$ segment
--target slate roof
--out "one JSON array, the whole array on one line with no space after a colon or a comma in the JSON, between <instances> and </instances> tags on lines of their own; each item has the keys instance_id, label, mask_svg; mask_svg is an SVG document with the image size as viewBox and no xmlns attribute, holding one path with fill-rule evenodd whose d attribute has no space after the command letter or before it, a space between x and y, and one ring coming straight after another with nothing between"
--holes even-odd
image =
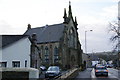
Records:
<instances>
[{"instance_id":1,"label":"slate roof","mask_svg":"<svg viewBox=\"0 0 120 80\"><path fill-rule=\"evenodd\" d=\"M42 27L32 28L28 30L24 33L24 35L28 35L32 36L33 33L36 33L37 37L37 43L42 43L51 42L55 42L60 41L61 36L62 37L64 29L64 25L65 24L61 23L60 24L48 25Z\"/></svg>"},{"instance_id":2,"label":"slate roof","mask_svg":"<svg viewBox=\"0 0 120 80\"><path fill-rule=\"evenodd\" d=\"M2 46L2 48L12 44L21 39L28 36L24 35L0 35L0 49Z\"/></svg>"}]
</instances>

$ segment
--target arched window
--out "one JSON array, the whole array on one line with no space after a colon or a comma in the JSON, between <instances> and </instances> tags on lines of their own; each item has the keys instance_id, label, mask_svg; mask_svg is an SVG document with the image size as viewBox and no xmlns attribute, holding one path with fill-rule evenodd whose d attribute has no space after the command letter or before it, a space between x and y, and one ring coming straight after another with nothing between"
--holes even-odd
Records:
<instances>
[{"instance_id":1,"label":"arched window","mask_svg":"<svg viewBox=\"0 0 120 80\"><path fill-rule=\"evenodd\" d=\"M43 60L44 54L43 56L44 52L44 49L42 45L40 48L40 53L41 57L40 55L42 61L45 61Z\"/></svg>"},{"instance_id":2,"label":"arched window","mask_svg":"<svg viewBox=\"0 0 120 80\"><path fill-rule=\"evenodd\" d=\"M54 61L55 63L58 62L59 58L59 54L58 49L56 46L54 49Z\"/></svg>"},{"instance_id":3,"label":"arched window","mask_svg":"<svg viewBox=\"0 0 120 80\"><path fill-rule=\"evenodd\" d=\"M45 62L49 62L49 50L47 46L45 48Z\"/></svg>"},{"instance_id":4,"label":"arched window","mask_svg":"<svg viewBox=\"0 0 120 80\"><path fill-rule=\"evenodd\" d=\"M76 41L75 32L73 28L72 27L69 31L69 46L71 47L75 47Z\"/></svg>"},{"instance_id":5,"label":"arched window","mask_svg":"<svg viewBox=\"0 0 120 80\"><path fill-rule=\"evenodd\" d=\"M56 46L54 49L54 55L58 55L58 48Z\"/></svg>"}]
</instances>

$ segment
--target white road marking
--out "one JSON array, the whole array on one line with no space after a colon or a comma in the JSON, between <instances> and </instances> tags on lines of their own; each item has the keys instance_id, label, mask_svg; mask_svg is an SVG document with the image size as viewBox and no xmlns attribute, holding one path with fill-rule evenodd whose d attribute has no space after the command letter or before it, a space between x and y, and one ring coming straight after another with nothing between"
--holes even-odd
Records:
<instances>
[{"instance_id":1,"label":"white road marking","mask_svg":"<svg viewBox=\"0 0 120 80\"><path fill-rule=\"evenodd\" d=\"M95 73L94 70L95 72L94 67L91 72L91 78L94 80L96 79Z\"/></svg>"},{"instance_id":2,"label":"white road marking","mask_svg":"<svg viewBox=\"0 0 120 80\"><path fill-rule=\"evenodd\" d=\"M108 77L97 77L95 76L95 72L94 67L91 72L91 78L94 80L98 78L114 78L118 79L118 77L113 75L113 73L109 71L108 73ZM115 71L117 71L116 69ZM110 69L109 68L109 70L110 70ZM120 80L120 79L119 78L119 80Z\"/></svg>"}]
</instances>

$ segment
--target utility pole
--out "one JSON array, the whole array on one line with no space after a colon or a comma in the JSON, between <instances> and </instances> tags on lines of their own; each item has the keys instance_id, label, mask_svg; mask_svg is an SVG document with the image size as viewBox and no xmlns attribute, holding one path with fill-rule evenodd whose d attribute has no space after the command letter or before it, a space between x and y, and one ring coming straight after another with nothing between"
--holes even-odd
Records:
<instances>
[{"instance_id":1,"label":"utility pole","mask_svg":"<svg viewBox=\"0 0 120 80\"><path fill-rule=\"evenodd\" d=\"M90 31L94 31L92 30L89 30L85 31L85 52L87 55L87 32Z\"/></svg>"}]
</instances>

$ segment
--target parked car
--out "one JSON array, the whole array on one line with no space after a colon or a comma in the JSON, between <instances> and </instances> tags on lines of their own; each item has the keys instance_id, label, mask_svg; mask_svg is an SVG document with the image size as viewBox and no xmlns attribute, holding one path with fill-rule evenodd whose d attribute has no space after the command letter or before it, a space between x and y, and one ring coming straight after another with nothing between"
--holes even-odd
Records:
<instances>
[{"instance_id":1,"label":"parked car","mask_svg":"<svg viewBox=\"0 0 120 80\"><path fill-rule=\"evenodd\" d=\"M45 74L45 78L49 78L53 77L60 76L61 72L61 69L57 66L50 66L46 72Z\"/></svg>"},{"instance_id":2,"label":"parked car","mask_svg":"<svg viewBox=\"0 0 120 80\"><path fill-rule=\"evenodd\" d=\"M108 76L108 71L106 67L104 66L96 66L95 71L95 75L98 76L103 76L101 75L105 76Z\"/></svg>"},{"instance_id":3,"label":"parked car","mask_svg":"<svg viewBox=\"0 0 120 80\"><path fill-rule=\"evenodd\" d=\"M114 66L111 64L107 64L107 66L106 64L107 68L112 68Z\"/></svg>"},{"instance_id":4,"label":"parked car","mask_svg":"<svg viewBox=\"0 0 120 80\"><path fill-rule=\"evenodd\" d=\"M46 71L47 70L45 66L40 66L41 71Z\"/></svg>"},{"instance_id":5,"label":"parked car","mask_svg":"<svg viewBox=\"0 0 120 80\"><path fill-rule=\"evenodd\" d=\"M95 65L94 69L95 68L98 66L102 66L102 64L95 64Z\"/></svg>"}]
</instances>

